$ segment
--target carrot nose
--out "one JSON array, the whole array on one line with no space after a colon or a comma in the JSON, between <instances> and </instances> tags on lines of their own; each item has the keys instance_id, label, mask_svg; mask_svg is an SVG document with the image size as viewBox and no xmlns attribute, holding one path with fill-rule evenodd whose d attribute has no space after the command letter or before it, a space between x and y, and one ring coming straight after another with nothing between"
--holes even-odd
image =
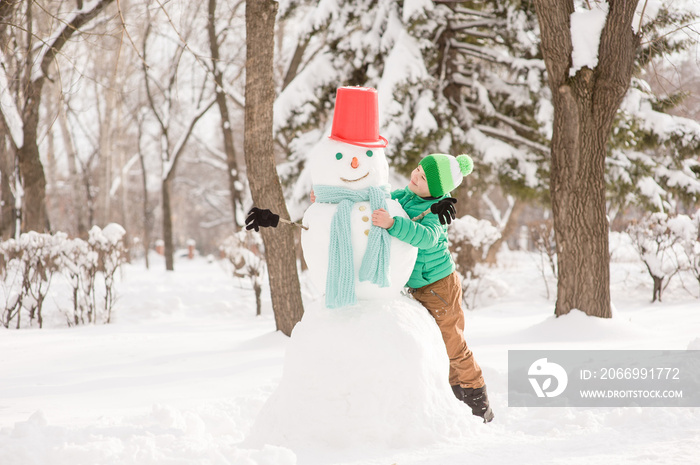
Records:
<instances>
[{"instance_id":1,"label":"carrot nose","mask_svg":"<svg viewBox=\"0 0 700 465\"><path fill-rule=\"evenodd\" d=\"M353 157L351 164L351 167L354 169L358 168L359 164L357 157Z\"/></svg>"}]
</instances>

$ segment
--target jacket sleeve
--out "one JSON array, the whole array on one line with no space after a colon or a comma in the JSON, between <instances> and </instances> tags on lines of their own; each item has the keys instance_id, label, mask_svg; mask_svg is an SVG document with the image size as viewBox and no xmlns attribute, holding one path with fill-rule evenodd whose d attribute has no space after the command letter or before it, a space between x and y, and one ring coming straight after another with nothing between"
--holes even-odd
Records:
<instances>
[{"instance_id":1,"label":"jacket sleeve","mask_svg":"<svg viewBox=\"0 0 700 465\"><path fill-rule=\"evenodd\" d=\"M420 249L428 249L437 245L440 239L445 233L444 226L440 224L438 217L434 214L429 214L420 221L412 221L409 219L401 217L394 217L394 223L392 227L387 230L391 236L395 237L400 240Z\"/></svg>"}]
</instances>

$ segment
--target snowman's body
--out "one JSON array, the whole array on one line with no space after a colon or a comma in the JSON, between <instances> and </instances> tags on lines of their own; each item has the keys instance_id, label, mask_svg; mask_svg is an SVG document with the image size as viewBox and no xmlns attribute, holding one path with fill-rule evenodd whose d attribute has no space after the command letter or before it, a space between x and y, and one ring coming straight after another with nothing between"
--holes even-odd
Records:
<instances>
[{"instance_id":1,"label":"snowman's body","mask_svg":"<svg viewBox=\"0 0 700 465\"><path fill-rule=\"evenodd\" d=\"M313 184L331 186L360 191L369 187L388 186L388 165L383 148L368 148L326 139L315 147L309 161L309 167ZM389 287L382 287L367 281L359 282L359 271L367 247L370 228L377 227L372 225L372 211L369 200L353 203L350 216L350 235L352 244L355 279L355 290L358 300L377 300L397 297L411 275L417 255L417 249L395 238L390 239ZM304 213L303 224L309 228L303 231L301 239L304 256L313 282L321 291L325 291L328 268L331 223L339 205L332 203L324 203L318 200ZM399 203L387 197L387 211L393 216L408 217Z\"/></svg>"}]
</instances>

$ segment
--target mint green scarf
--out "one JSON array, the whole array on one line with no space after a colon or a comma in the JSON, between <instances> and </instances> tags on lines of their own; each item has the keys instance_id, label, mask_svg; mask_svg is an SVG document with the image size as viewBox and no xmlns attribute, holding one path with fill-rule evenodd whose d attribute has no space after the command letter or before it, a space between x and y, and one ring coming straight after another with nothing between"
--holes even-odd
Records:
<instances>
[{"instance_id":1,"label":"mint green scarf","mask_svg":"<svg viewBox=\"0 0 700 465\"><path fill-rule=\"evenodd\" d=\"M341 187L324 185L313 185L316 202L339 204L331 222L328 266L326 288L326 308L336 308L356 304L354 264L352 245L350 216L353 204L362 201L369 201L371 210L387 207L386 198L390 197L388 186L377 187L371 186L362 190L354 190ZM359 281L368 281L387 288L390 284L389 278L390 236L386 230L379 227L371 226L368 238L368 243L359 272Z\"/></svg>"}]
</instances>

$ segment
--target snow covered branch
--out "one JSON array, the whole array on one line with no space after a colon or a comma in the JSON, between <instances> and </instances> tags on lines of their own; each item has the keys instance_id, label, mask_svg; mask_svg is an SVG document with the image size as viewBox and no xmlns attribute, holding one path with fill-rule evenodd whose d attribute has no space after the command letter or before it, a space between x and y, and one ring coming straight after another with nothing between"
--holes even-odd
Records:
<instances>
[{"instance_id":1,"label":"snow covered branch","mask_svg":"<svg viewBox=\"0 0 700 465\"><path fill-rule=\"evenodd\" d=\"M502 114L491 107L490 111L487 116L495 118L513 128L514 130L526 133L532 135L537 135L537 131L529 126L523 124L512 118ZM485 114L485 110L481 106L474 104L467 103L465 106L469 109L480 113Z\"/></svg>"},{"instance_id":2,"label":"snow covered branch","mask_svg":"<svg viewBox=\"0 0 700 465\"><path fill-rule=\"evenodd\" d=\"M74 11L68 20L63 21L64 24L51 39L47 40L35 62L39 64L39 68L34 70L32 73L31 81L35 81L42 78L48 74L49 67L62 47L67 43L74 33L94 18L115 0L92 0L84 3L82 8Z\"/></svg>"},{"instance_id":3,"label":"snow covered branch","mask_svg":"<svg viewBox=\"0 0 700 465\"><path fill-rule=\"evenodd\" d=\"M484 125L475 125L476 129L492 137L494 137L504 141L524 145L543 154L548 156L550 153L550 148L541 144L529 140L516 134L512 134Z\"/></svg>"}]
</instances>

